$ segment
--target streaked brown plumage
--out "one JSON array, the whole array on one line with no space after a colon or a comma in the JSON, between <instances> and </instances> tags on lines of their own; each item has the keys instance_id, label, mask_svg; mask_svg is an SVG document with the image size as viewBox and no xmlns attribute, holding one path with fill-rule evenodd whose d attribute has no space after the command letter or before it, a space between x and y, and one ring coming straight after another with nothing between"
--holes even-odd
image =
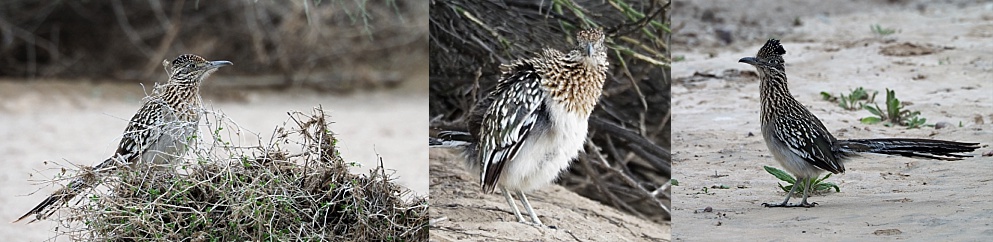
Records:
<instances>
[{"instance_id":1,"label":"streaked brown plumage","mask_svg":"<svg viewBox=\"0 0 993 242\"><path fill-rule=\"evenodd\" d=\"M822 122L793 97L789 92L782 55L787 53L778 40L770 38L755 57L745 57L738 61L752 65L756 68L760 80L761 124L762 133L771 153L780 164L795 176L798 180L782 203L764 203L768 207L813 207L816 203L807 203L810 181L825 171L837 174L845 171L844 162L857 153L874 153L947 160L956 160L969 156L955 153L970 152L978 148L978 143L969 143L924 139L905 139L897 138L838 140L826 129ZM787 203L799 185L806 185L801 203L792 205Z\"/></svg>"},{"instance_id":2,"label":"streaked brown plumage","mask_svg":"<svg viewBox=\"0 0 993 242\"><path fill-rule=\"evenodd\" d=\"M156 86L151 95L143 99L143 105L130 120L116 151L116 153L93 168L96 173L104 173L121 165L133 164L137 162L152 162L158 164L170 163L185 153L197 126L201 104L199 89L202 82L220 67L232 64L227 61L208 61L197 55L185 54L179 56L172 61L164 60L163 65L169 78L166 83ZM92 187L98 182L99 178L91 174L81 176L73 180L66 186L55 192L14 222L20 221L32 215L37 215L30 223L47 217L56 211L53 205L66 203L77 195L84 189Z\"/></svg>"},{"instance_id":3,"label":"streaked brown plumage","mask_svg":"<svg viewBox=\"0 0 993 242\"><path fill-rule=\"evenodd\" d=\"M553 49L544 49L532 58L521 59L500 66L502 75L496 87L476 105L475 112L467 122L468 132L440 132L441 139L430 141L433 147L465 146L466 150L467 166L478 173L483 191L490 194L499 186L520 223L526 223L511 196L512 191L521 200L531 217L531 223L538 225L542 224L523 193L548 185L576 158L583 147L587 133L587 121L601 94L609 66L607 59L603 32L599 29L579 31L576 36L577 46L566 53Z\"/></svg>"}]
</instances>

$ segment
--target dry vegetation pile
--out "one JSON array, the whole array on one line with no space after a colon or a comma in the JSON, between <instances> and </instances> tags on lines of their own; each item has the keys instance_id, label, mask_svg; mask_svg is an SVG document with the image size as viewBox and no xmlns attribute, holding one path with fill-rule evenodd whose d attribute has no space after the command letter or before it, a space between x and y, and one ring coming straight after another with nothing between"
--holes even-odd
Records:
<instances>
[{"instance_id":1,"label":"dry vegetation pile","mask_svg":"<svg viewBox=\"0 0 993 242\"><path fill-rule=\"evenodd\" d=\"M24 77L89 78L128 80L159 80L154 74L161 71L161 61L185 53L195 53L210 59L224 59L234 61L238 68L225 71L249 75L274 75L285 80L282 84L342 81L333 85L326 83L316 86L323 88L347 88L364 83L349 83L348 80L385 82L368 85L391 84L405 79L395 69L425 58L427 9L422 2L412 1L168 1L153 0L141 1L38 1L16 0L0 4L0 56L0 76Z\"/></svg>"},{"instance_id":2,"label":"dry vegetation pile","mask_svg":"<svg viewBox=\"0 0 993 242\"><path fill-rule=\"evenodd\" d=\"M205 134L188 159L174 167L152 167L148 164L135 164L101 177L101 187L80 194L82 199L59 214L60 235L82 240L137 241L165 240L175 241L423 241L428 237L427 199L412 196L408 190L392 182L380 165L367 175L350 174L347 169L355 164L347 163L339 156L334 135L322 110L317 107L313 114L291 113L288 121L276 130L272 140L261 146L238 147L238 135L245 133L233 122L216 113L208 114L208 125L214 134Z\"/></svg>"},{"instance_id":3,"label":"dry vegetation pile","mask_svg":"<svg viewBox=\"0 0 993 242\"><path fill-rule=\"evenodd\" d=\"M611 66L603 96L591 120L591 139L584 154L560 183L585 196L634 214L657 221L668 220L669 189L667 184L670 177L669 136L669 24L668 20L670 5L668 0L638 1L609 0L605 1L561 0L545 1L492 0L482 1L436 0L430 2L430 109L433 127L441 129L465 129L463 123L473 104L491 90L499 77L498 66L514 59L530 57L541 48L567 49L574 45L574 33L582 28L603 27L607 35L608 56Z\"/></svg>"}]
</instances>

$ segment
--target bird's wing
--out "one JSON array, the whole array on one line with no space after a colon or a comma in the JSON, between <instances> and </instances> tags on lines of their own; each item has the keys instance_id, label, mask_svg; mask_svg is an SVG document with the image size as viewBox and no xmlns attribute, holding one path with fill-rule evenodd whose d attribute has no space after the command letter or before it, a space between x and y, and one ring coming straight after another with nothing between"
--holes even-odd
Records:
<instances>
[{"instance_id":1,"label":"bird's wing","mask_svg":"<svg viewBox=\"0 0 993 242\"><path fill-rule=\"evenodd\" d=\"M162 120L164 114L162 108L168 106L162 102L149 98L131 119L120 142L116 154L94 167L94 171L101 172L113 167L120 162L131 162L148 149L154 141L158 139L162 132L157 126ZM51 205L67 203L85 189L93 186L100 179L83 179L86 177L80 177L73 180L65 187L59 189L14 222L20 221L32 215L38 215L31 222L35 222L51 215L56 210Z\"/></svg>"},{"instance_id":2,"label":"bird's wing","mask_svg":"<svg viewBox=\"0 0 993 242\"><path fill-rule=\"evenodd\" d=\"M805 113L813 119L791 118L781 119L777 124L779 127L775 128L775 132L776 137L788 146L790 150L810 163L820 168L833 173L837 173L844 172L845 169L843 165L835 155L832 149L832 143L836 140L827 130L819 120L811 114L805 108L801 111ZM813 123L809 124L797 123L803 120L813 120Z\"/></svg>"},{"instance_id":3,"label":"bird's wing","mask_svg":"<svg viewBox=\"0 0 993 242\"><path fill-rule=\"evenodd\" d=\"M117 162L132 162L148 150L152 146L155 141L159 139L163 132L161 125L164 121L164 116L171 111L166 104L162 100L150 97L130 120L116 151L113 157L95 168L99 170L113 165Z\"/></svg>"},{"instance_id":4,"label":"bird's wing","mask_svg":"<svg viewBox=\"0 0 993 242\"><path fill-rule=\"evenodd\" d=\"M516 157L528 136L532 134L533 129L540 119L548 119L544 109L545 94L541 87L540 75L530 66L518 66L513 73L504 76L494 91L489 94L495 98L484 115L480 132L479 161L482 165L481 174L481 180L484 192L492 192L502 172L505 165Z\"/></svg>"}]
</instances>

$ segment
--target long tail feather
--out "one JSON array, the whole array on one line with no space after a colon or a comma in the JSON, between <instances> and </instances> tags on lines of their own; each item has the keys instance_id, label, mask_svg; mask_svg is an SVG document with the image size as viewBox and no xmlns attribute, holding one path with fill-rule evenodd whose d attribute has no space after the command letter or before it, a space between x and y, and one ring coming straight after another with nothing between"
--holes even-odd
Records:
<instances>
[{"instance_id":1,"label":"long tail feather","mask_svg":"<svg viewBox=\"0 0 993 242\"><path fill-rule=\"evenodd\" d=\"M51 205L59 205L67 203L73 198L80 193L81 190L90 187L84 182L83 178L78 178L69 183L69 185L58 190L48 197L25 214L11 223L16 223L32 215L38 215L27 223L32 223L41 220L49 216L56 211L56 207Z\"/></svg>"},{"instance_id":2,"label":"long tail feather","mask_svg":"<svg viewBox=\"0 0 993 242\"><path fill-rule=\"evenodd\" d=\"M971 155L961 154L956 153L971 152L979 148L979 143L970 143L940 140L920 139L903 139L894 138L890 139L866 139L844 140L839 141L839 146L842 152L853 153L863 152L924 158L944 160L960 160L965 157L971 157Z\"/></svg>"},{"instance_id":3,"label":"long tail feather","mask_svg":"<svg viewBox=\"0 0 993 242\"><path fill-rule=\"evenodd\" d=\"M429 137L429 147L436 148L461 147L467 146L472 144L474 140L470 133L462 131L442 131L437 134L438 137Z\"/></svg>"},{"instance_id":4,"label":"long tail feather","mask_svg":"<svg viewBox=\"0 0 993 242\"><path fill-rule=\"evenodd\" d=\"M73 180L66 186L58 190L48 197L25 214L20 217L11 223L16 223L32 215L36 217L27 223L32 223L46 218L55 212L57 207L52 205L62 205L67 203L74 198L83 190L91 187L99 180L96 173L107 172L116 169L117 161L113 158L109 158L93 168L92 172L85 173Z\"/></svg>"}]
</instances>

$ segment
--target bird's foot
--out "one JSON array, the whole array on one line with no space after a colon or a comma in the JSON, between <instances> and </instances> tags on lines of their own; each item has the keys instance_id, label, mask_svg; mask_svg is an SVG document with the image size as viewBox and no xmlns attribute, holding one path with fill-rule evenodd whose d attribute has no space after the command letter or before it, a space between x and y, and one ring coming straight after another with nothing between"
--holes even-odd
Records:
<instances>
[{"instance_id":1,"label":"bird's foot","mask_svg":"<svg viewBox=\"0 0 993 242\"><path fill-rule=\"evenodd\" d=\"M554 229L552 230L558 229L557 226L551 225L546 225L540 222L535 223L537 222L522 221L518 221L521 223L526 224L537 228L541 228Z\"/></svg>"}]
</instances>

